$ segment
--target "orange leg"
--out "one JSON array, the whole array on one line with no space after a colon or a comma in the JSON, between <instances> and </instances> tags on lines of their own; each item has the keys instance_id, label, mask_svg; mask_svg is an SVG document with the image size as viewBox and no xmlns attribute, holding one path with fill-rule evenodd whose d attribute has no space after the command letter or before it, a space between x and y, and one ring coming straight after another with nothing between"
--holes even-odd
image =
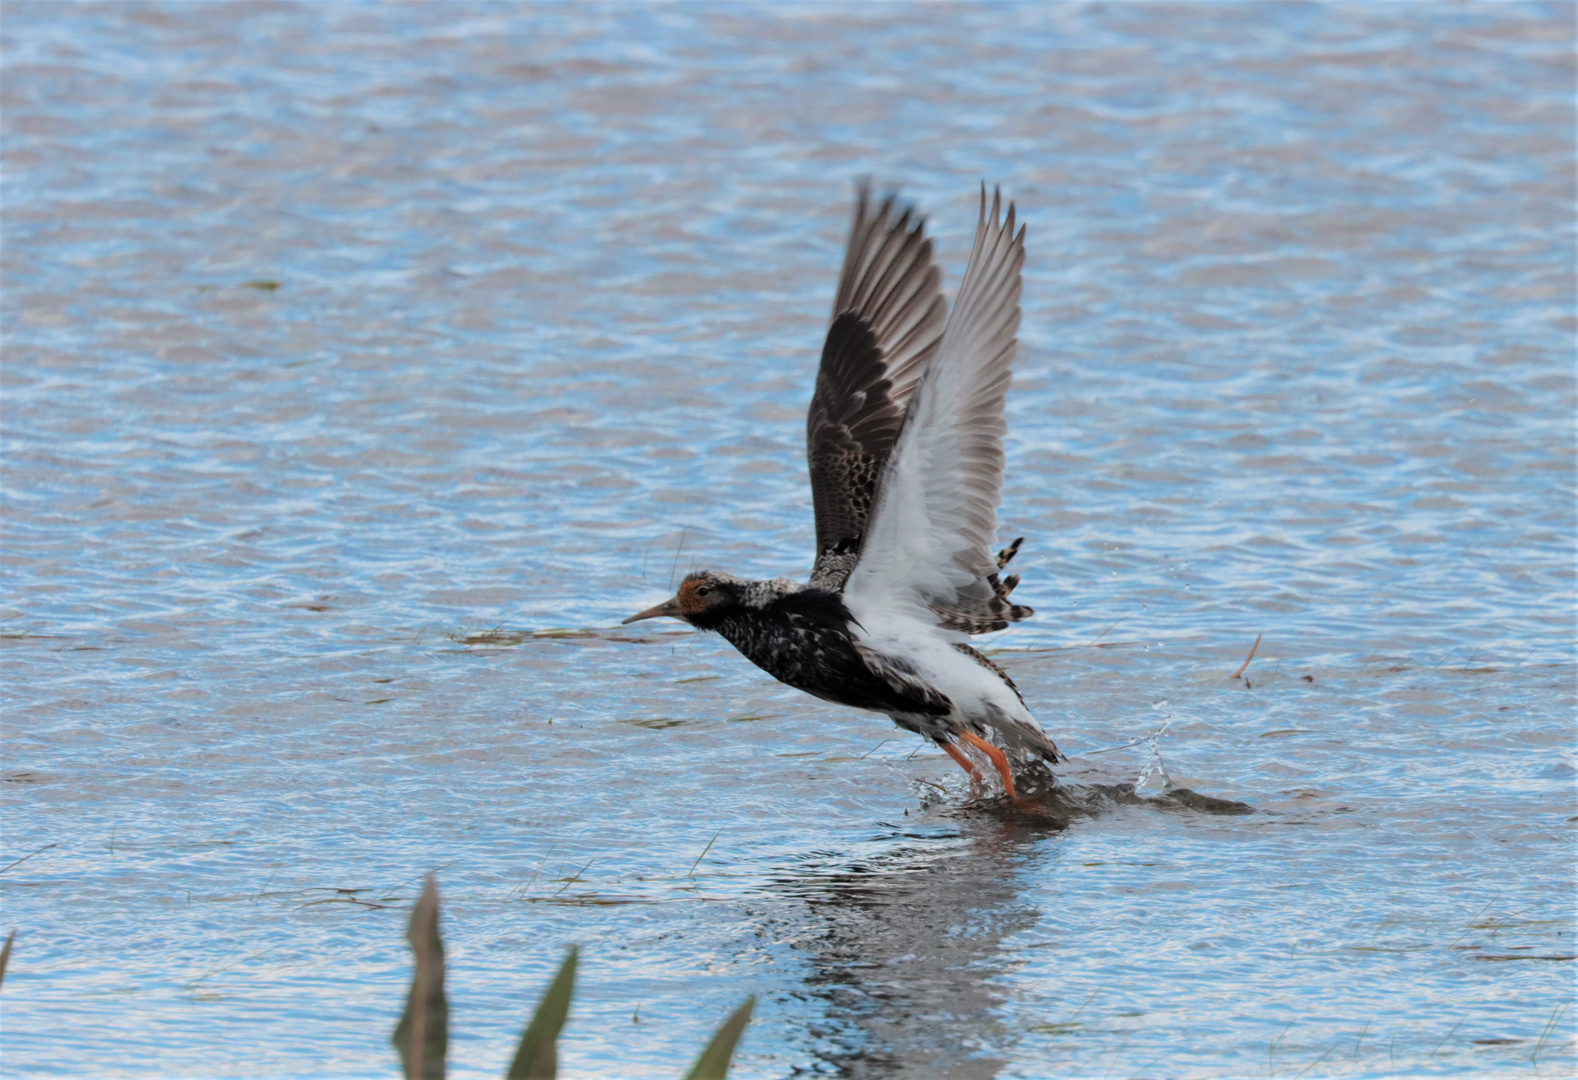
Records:
<instances>
[{"instance_id":1,"label":"orange leg","mask_svg":"<svg viewBox=\"0 0 1578 1080\"><path fill-rule=\"evenodd\" d=\"M1005 790L1011 802L1018 803L1012 773L1005 753L997 747L966 729L960 731L960 737L987 755L992 761L1001 778Z\"/></svg>"},{"instance_id":2,"label":"orange leg","mask_svg":"<svg viewBox=\"0 0 1578 1080\"><path fill-rule=\"evenodd\" d=\"M951 743L940 743L941 747L976 781L981 780L981 775L975 766L959 748Z\"/></svg>"}]
</instances>

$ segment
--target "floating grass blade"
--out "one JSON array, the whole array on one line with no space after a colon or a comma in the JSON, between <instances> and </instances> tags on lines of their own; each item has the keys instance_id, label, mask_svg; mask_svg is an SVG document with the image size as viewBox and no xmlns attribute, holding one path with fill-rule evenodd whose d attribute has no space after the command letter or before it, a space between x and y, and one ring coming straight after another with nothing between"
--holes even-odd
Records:
<instances>
[{"instance_id":1,"label":"floating grass blade","mask_svg":"<svg viewBox=\"0 0 1578 1080\"><path fill-rule=\"evenodd\" d=\"M523 1035L515 1057L506 1075L506 1080L555 1080L557 1063L556 1041L565 1023L573 994L578 955L578 949L572 946L559 971L545 993Z\"/></svg>"},{"instance_id":2,"label":"floating grass blade","mask_svg":"<svg viewBox=\"0 0 1578 1080\"><path fill-rule=\"evenodd\" d=\"M725 1080L735 1047L750 1020L756 998L752 995L723 1023L690 1071L686 1075L685 1080Z\"/></svg>"},{"instance_id":3,"label":"floating grass blade","mask_svg":"<svg viewBox=\"0 0 1578 1080\"><path fill-rule=\"evenodd\" d=\"M439 899L434 877L429 874L421 897L413 910L406 935L415 955L415 970L405 1011L391 1038L400 1054L406 1080L445 1080L448 1008L444 990L444 950L439 928Z\"/></svg>"},{"instance_id":4,"label":"floating grass blade","mask_svg":"<svg viewBox=\"0 0 1578 1080\"><path fill-rule=\"evenodd\" d=\"M704 848L693 864L686 877L693 877L695 870L702 860L710 850L718 837L721 836L722 829L721 827Z\"/></svg>"},{"instance_id":5,"label":"floating grass blade","mask_svg":"<svg viewBox=\"0 0 1578 1080\"><path fill-rule=\"evenodd\" d=\"M2 948L0 946L0 984L2 984L16 934L14 929L7 937Z\"/></svg>"},{"instance_id":6,"label":"floating grass blade","mask_svg":"<svg viewBox=\"0 0 1578 1080\"><path fill-rule=\"evenodd\" d=\"M1257 634L1257 638L1250 651L1246 659L1239 669L1229 679L1237 679L1241 677L1257 653L1264 633Z\"/></svg>"}]
</instances>

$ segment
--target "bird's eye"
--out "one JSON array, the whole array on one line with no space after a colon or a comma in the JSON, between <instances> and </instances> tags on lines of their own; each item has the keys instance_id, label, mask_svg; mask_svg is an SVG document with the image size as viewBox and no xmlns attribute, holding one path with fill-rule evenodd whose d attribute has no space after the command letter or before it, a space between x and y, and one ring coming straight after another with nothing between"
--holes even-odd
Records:
<instances>
[{"instance_id":1,"label":"bird's eye","mask_svg":"<svg viewBox=\"0 0 1578 1080\"><path fill-rule=\"evenodd\" d=\"M710 586L701 586L696 591L697 596L708 596L712 590Z\"/></svg>"}]
</instances>

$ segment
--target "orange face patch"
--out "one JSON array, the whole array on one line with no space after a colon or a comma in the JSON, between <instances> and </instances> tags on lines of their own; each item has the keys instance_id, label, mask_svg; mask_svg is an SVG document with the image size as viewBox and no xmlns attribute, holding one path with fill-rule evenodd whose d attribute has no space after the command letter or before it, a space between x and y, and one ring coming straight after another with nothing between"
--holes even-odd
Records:
<instances>
[{"instance_id":1,"label":"orange face patch","mask_svg":"<svg viewBox=\"0 0 1578 1080\"><path fill-rule=\"evenodd\" d=\"M705 579L698 577L689 577L681 584L676 597L680 610L686 614L696 614L705 611L707 606L706 599L697 595L697 589L705 583Z\"/></svg>"}]
</instances>

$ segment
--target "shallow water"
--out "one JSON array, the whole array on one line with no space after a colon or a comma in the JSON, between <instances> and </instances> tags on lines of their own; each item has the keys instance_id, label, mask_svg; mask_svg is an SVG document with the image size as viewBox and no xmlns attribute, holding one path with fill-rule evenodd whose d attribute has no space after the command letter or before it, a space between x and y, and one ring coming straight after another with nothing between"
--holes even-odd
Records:
<instances>
[{"instance_id":1,"label":"shallow water","mask_svg":"<svg viewBox=\"0 0 1578 1080\"><path fill-rule=\"evenodd\" d=\"M438 870L450 956L453 1076L494 1076L567 945L582 946L581 990L561 1045L566 1076L675 1076L739 999L760 996L735 1075L869 1077L1567 1075L1574 1070L1573 9L1569 6L1051 6L522 8L512 5L5 5L4 40L4 855L0 896L18 941L4 990L3 1063L7 1076L386 1076L410 963L401 933L423 874ZM694 565L764 576L807 571L812 527L799 440L855 176L898 182L931 215L948 283L959 280L982 176L1006 185L1031 231L1002 535L1029 537L1016 565L1037 619L988 642L1066 751L1064 814L1015 814L971 797L956 766L882 720L826 706L769 681L720 641L655 622L613 629ZM1176 788L1255 809L1227 815Z\"/></svg>"}]
</instances>

